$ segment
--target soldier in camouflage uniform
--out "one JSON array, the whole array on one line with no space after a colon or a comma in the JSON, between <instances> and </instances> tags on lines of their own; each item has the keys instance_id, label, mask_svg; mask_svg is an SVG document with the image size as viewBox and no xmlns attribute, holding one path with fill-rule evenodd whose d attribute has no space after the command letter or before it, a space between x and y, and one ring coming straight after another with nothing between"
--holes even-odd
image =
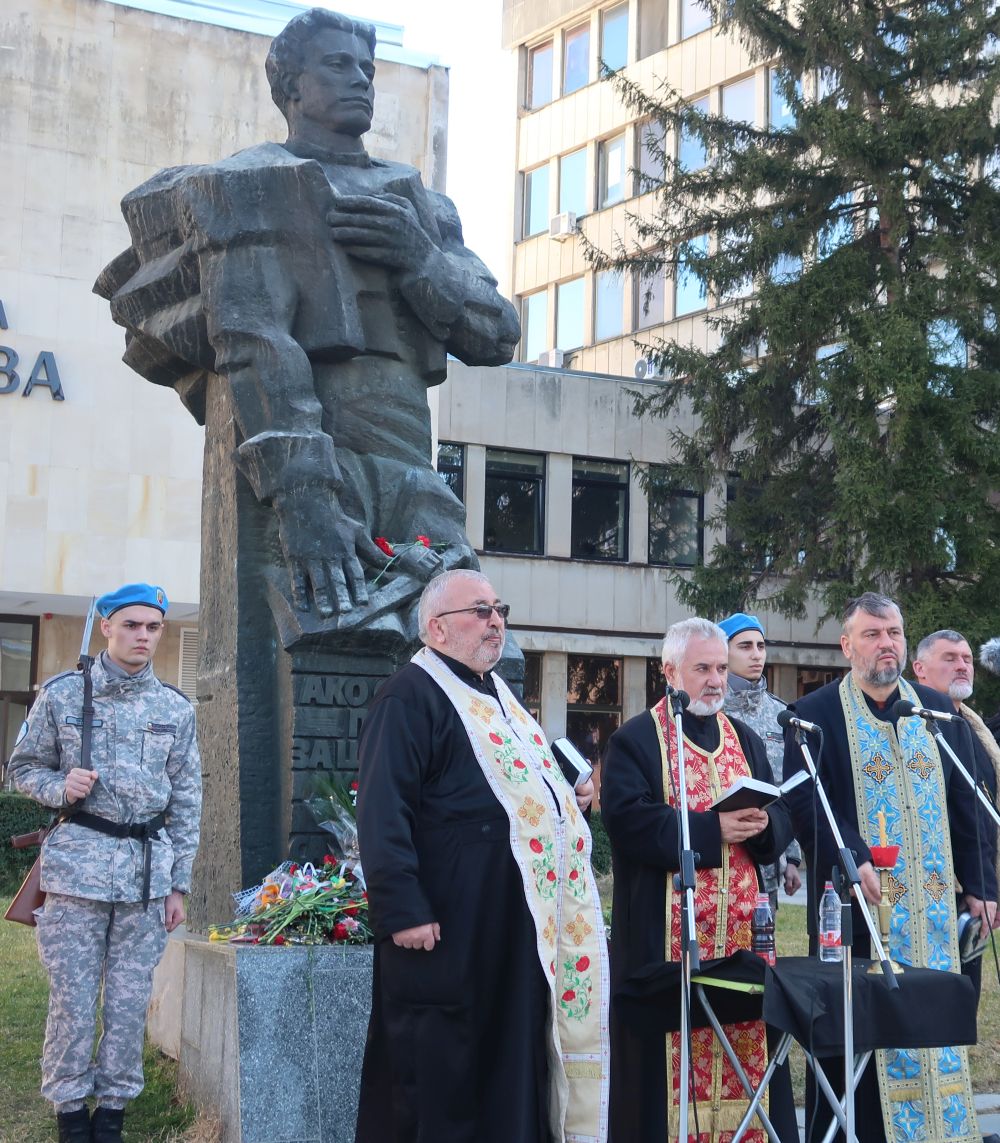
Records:
<instances>
[{"instance_id":1,"label":"soldier in camouflage uniform","mask_svg":"<svg viewBox=\"0 0 1000 1143\"><path fill-rule=\"evenodd\" d=\"M124 1106L143 1088L142 1048L153 970L163 953L168 932L182 922L198 838L201 802L201 779L193 706L183 694L154 676L151 661L162 632L167 601L161 587L132 583L98 600L102 631L109 644L92 666L93 710L90 768L81 767L83 672L66 672L45 683L20 733L8 766L11 781L23 793L63 814L44 842L41 857L41 884L48 897L36 916L39 953L50 980L50 999L42 1065L42 1095L55 1106L61 1142L110 1143L121 1139ZM98 996L103 984L102 1037L94 1055ZM87 1103L90 1096L97 1101L92 1121Z\"/></svg>"},{"instance_id":2,"label":"soldier in camouflage uniform","mask_svg":"<svg viewBox=\"0 0 1000 1143\"><path fill-rule=\"evenodd\" d=\"M724 706L725 712L741 720L753 729L764 741L775 784L781 784L783 771L783 733L777 722L777 716L787 705L768 691L763 673L766 660L765 632L760 621L756 616L736 612L719 623L729 639L729 666L727 690ZM769 894L772 910L778 909L778 884L783 882L786 894L792 896L801 885L801 848L793 839L778 863L760 867L765 889Z\"/></svg>"}]
</instances>

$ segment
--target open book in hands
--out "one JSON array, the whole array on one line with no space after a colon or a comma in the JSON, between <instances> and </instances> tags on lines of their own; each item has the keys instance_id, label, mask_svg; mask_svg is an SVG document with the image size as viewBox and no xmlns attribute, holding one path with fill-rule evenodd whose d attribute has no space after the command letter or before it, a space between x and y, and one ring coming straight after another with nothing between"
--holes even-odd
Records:
<instances>
[{"instance_id":1,"label":"open book in hands","mask_svg":"<svg viewBox=\"0 0 1000 1143\"><path fill-rule=\"evenodd\" d=\"M802 783L811 780L808 771L802 770L793 775L779 786L750 777L741 778L721 794L711 807L715 812L727 812L753 808L763 809Z\"/></svg>"}]
</instances>

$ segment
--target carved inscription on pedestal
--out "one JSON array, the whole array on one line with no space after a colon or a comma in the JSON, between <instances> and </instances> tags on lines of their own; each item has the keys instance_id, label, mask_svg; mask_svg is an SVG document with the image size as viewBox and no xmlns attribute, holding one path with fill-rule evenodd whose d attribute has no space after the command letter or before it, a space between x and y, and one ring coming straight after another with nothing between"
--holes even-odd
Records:
<instances>
[{"instance_id":1,"label":"carved inscription on pedestal","mask_svg":"<svg viewBox=\"0 0 1000 1143\"><path fill-rule=\"evenodd\" d=\"M358 738L369 705L381 683L397 668L388 657L293 653L292 683L293 713L291 754L292 804L290 855L293 859L320 857L328 835L321 833L305 803L312 793L316 774L334 773L346 784L354 779L358 765Z\"/></svg>"}]
</instances>

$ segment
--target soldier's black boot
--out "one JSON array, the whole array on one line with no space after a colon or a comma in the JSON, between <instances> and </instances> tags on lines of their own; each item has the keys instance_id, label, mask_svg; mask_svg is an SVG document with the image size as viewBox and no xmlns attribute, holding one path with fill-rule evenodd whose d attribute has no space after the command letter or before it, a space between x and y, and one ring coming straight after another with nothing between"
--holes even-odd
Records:
<instances>
[{"instance_id":1,"label":"soldier's black boot","mask_svg":"<svg viewBox=\"0 0 1000 1143\"><path fill-rule=\"evenodd\" d=\"M100 1106L95 1109L91 1124L91 1134L89 1138L92 1143L121 1143L123 1126L124 1110Z\"/></svg>"},{"instance_id":2,"label":"soldier's black boot","mask_svg":"<svg viewBox=\"0 0 1000 1143\"><path fill-rule=\"evenodd\" d=\"M57 1112L58 1134L59 1143L91 1143L91 1123L89 1110L86 1106L72 1112Z\"/></svg>"}]
</instances>

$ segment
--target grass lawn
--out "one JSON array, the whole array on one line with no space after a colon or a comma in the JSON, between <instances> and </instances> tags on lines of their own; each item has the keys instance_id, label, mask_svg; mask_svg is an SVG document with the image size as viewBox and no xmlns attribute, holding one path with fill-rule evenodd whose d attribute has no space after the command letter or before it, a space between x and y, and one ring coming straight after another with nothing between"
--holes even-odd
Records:
<instances>
[{"instance_id":1,"label":"grass lawn","mask_svg":"<svg viewBox=\"0 0 1000 1143\"><path fill-rule=\"evenodd\" d=\"M47 982L37 956L33 928L0 921L0 1076L0 1143L47 1143L56 1139L55 1120L48 1103L39 1095L40 1061L47 1004ZM196 1122L195 1111L174 1098L176 1063L147 1045L145 1056L145 1090L128 1108L124 1137L128 1143L194 1140L202 1129ZM9 905L9 897L0 899L0 913Z\"/></svg>"}]
</instances>

